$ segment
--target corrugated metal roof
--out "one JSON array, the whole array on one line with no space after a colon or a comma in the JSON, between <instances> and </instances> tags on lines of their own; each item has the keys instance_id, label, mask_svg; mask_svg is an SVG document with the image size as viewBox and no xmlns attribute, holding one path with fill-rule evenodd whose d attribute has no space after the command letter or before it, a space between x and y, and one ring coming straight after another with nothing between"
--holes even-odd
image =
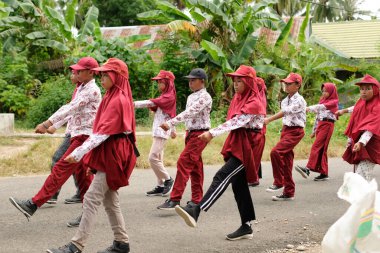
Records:
<instances>
[{"instance_id":1,"label":"corrugated metal roof","mask_svg":"<svg viewBox=\"0 0 380 253\"><path fill-rule=\"evenodd\" d=\"M370 20L366 21L351 21L327 23L312 23L312 40L336 53L341 56L347 58L380 58L380 20Z\"/></svg>"}]
</instances>

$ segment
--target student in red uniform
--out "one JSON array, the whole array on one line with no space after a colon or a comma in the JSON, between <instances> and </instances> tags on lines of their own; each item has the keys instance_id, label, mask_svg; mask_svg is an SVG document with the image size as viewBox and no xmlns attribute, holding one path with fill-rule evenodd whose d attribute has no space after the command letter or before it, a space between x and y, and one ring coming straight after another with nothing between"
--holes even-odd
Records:
<instances>
[{"instance_id":1,"label":"student in red uniform","mask_svg":"<svg viewBox=\"0 0 380 253\"><path fill-rule=\"evenodd\" d=\"M254 145L253 146L254 160L255 162L253 168L247 168L246 170L248 185L252 187L255 187L259 185L259 178L261 178L261 160L265 145L265 139L266 129L265 125L260 128L253 129L252 137ZM266 96L266 92L267 88L266 87L265 82L262 78L258 77L254 79L259 91L259 93L263 102L263 106L266 110L267 103Z\"/></svg>"},{"instance_id":2,"label":"student in red uniform","mask_svg":"<svg viewBox=\"0 0 380 253\"><path fill-rule=\"evenodd\" d=\"M161 125L162 128L166 131L172 127L184 121L186 128L186 132L185 147L180 156L177 162L177 172L172 192L169 199L156 208L163 210L174 210L175 206L180 204L187 182L191 177L191 188L192 196L190 202L197 204L202 199L203 193L203 186L204 174L203 169L202 152L207 144L199 139L198 136L204 132L209 130L210 126L210 114L212 103L212 99L205 87L207 76L204 70L199 68L197 68L192 70L188 76L184 76L189 80L189 86L193 93L188 97L185 111L182 112L172 119Z\"/></svg>"},{"instance_id":3,"label":"student in red uniform","mask_svg":"<svg viewBox=\"0 0 380 253\"><path fill-rule=\"evenodd\" d=\"M135 108L148 108L155 112L152 130L153 140L149 156L149 163L157 178L157 186L145 194L148 196L166 196L171 193L174 181L164 166L163 160L165 143L169 137L174 138L176 137L175 127L173 127L168 131L164 131L160 126L160 125L176 116L176 92L174 83L175 77L171 71L160 70L159 74L151 80L157 81L158 89L161 94L159 97L152 99L139 101L135 101L134 104Z\"/></svg>"},{"instance_id":4,"label":"student in red uniform","mask_svg":"<svg viewBox=\"0 0 380 253\"><path fill-rule=\"evenodd\" d=\"M249 239L253 239L253 232L250 224L256 217L246 177L246 171L250 169L254 164L254 150L253 135L255 128L262 128L266 112L265 103L255 83L256 71L250 66L241 65L236 72L227 74L228 76L233 77L235 93L230 105L227 116L227 121L219 126L206 132L199 136L199 139L208 142L213 138L226 132L230 132L225 142L222 150L222 154L226 163L215 175L209 188L199 204L190 203L185 207L176 206L176 211L185 221L188 226L195 227L201 210L206 212L217 200L223 193L231 183L241 220L241 226L234 232L227 235L226 239L230 240Z\"/></svg>"},{"instance_id":5,"label":"student in red uniform","mask_svg":"<svg viewBox=\"0 0 380 253\"><path fill-rule=\"evenodd\" d=\"M70 145L70 141L71 137L69 133L67 127L66 129L65 136L62 142L52 157L51 172L56 162L58 162ZM65 199L65 204L83 203L80 197L80 193L77 181L73 173L73 177L76 188L77 189L75 195L68 199ZM71 70L70 80L73 85L77 85L72 95L72 101L75 97L78 87L82 84L78 80L78 74L76 70ZM50 134L54 134L57 129L68 122L70 116L64 120L53 125L48 128L47 131ZM60 194L60 189L46 202L49 204L56 204L58 200L59 192Z\"/></svg>"},{"instance_id":6,"label":"student in red uniform","mask_svg":"<svg viewBox=\"0 0 380 253\"><path fill-rule=\"evenodd\" d=\"M305 178L309 177L310 171L319 173L319 176L315 177L313 181L324 181L328 179L328 158L327 151L330 139L333 133L336 118L335 114L338 110L338 104L339 102L337 90L335 84L331 83L324 83L321 87L322 95L320 99L319 104L310 106L306 108L306 112L312 112L317 114L311 138L316 137L311 149L308 162L305 168L296 164L295 169Z\"/></svg>"},{"instance_id":7,"label":"student in red uniform","mask_svg":"<svg viewBox=\"0 0 380 253\"><path fill-rule=\"evenodd\" d=\"M272 201L280 201L293 200L295 192L295 184L293 180L292 173L294 154L293 150L298 143L300 142L304 135L304 129L306 121L306 102L302 96L298 92L302 84L302 77L298 74L294 73L290 73L287 78L281 80L284 86L284 90L288 94L285 99L281 101L281 111L270 117L265 119L265 123L266 125L275 120L282 118L283 124L280 140L272 150L270 154L274 179L274 183L265 191L274 192L284 189L282 195L272 196Z\"/></svg>"},{"instance_id":8,"label":"student in red uniform","mask_svg":"<svg viewBox=\"0 0 380 253\"><path fill-rule=\"evenodd\" d=\"M94 71L90 69L100 66L93 57L85 57L79 60L77 64L70 66L70 68L78 72L78 80L82 83L77 89L75 97L70 103L63 106L57 111L46 121L38 125L35 130L36 133L46 133L50 126L68 119L67 131L71 134L70 146L65 153L54 166L52 171L37 194L33 198L25 200L21 200L11 197L9 199L11 203L29 219L36 211L40 207L50 199L62 186L74 172L76 178L77 178L82 200L85 193L90 185L92 180L92 176L86 175L86 170L83 166L82 162L75 164L71 164L64 160L66 156L83 143L91 133L97 110L101 100L101 93L99 87L95 84Z\"/></svg>"},{"instance_id":9,"label":"student in red uniform","mask_svg":"<svg viewBox=\"0 0 380 253\"><path fill-rule=\"evenodd\" d=\"M356 83L360 89L360 98L355 105L347 128L345 134L349 139L348 146L342 158L349 163L354 165L354 171L362 176L369 181L373 179L373 169L376 164L380 164L380 101L380 97L379 93L380 83L373 77L369 75L365 75L360 82Z\"/></svg>"},{"instance_id":10,"label":"student in red uniform","mask_svg":"<svg viewBox=\"0 0 380 253\"><path fill-rule=\"evenodd\" d=\"M81 253L86 243L96 221L96 215L99 207L103 203L112 229L114 234L114 242L110 247L103 251L99 251L99 253L129 253L129 240L126 231L124 219L120 207L118 189L129 184L129 178L132 172L136 162L135 131L135 123L133 101L129 81L128 66L122 61L115 58L110 58L107 62L100 67L93 69L102 73L101 81L102 85L106 92L98 110L94 124L93 132L85 143L77 148L66 157L66 161L74 164L80 161L85 154L90 153L85 158L85 163L91 171L96 173L93 181L85 196L83 204L83 216L77 231L71 242L64 246L57 249L50 249L46 252L55 253Z\"/></svg>"}]
</instances>

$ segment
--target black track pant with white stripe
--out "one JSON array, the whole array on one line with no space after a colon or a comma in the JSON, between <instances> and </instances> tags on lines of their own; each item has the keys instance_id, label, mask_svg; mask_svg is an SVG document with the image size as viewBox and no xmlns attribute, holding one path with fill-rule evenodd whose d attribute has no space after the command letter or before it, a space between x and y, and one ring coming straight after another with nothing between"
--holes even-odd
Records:
<instances>
[{"instance_id":1,"label":"black track pant with white stripe","mask_svg":"<svg viewBox=\"0 0 380 253\"><path fill-rule=\"evenodd\" d=\"M227 188L230 183L231 183L234 194L238 207L241 219L242 224L250 221L255 220L255 213L254 208L249 189L246 178L246 174L245 169L241 161L234 157L231 157L221 169L216 173L210 186L206 193L199 204L201 209L206 212L217 200L223 193Z\"/></svg>"}]
</instances>

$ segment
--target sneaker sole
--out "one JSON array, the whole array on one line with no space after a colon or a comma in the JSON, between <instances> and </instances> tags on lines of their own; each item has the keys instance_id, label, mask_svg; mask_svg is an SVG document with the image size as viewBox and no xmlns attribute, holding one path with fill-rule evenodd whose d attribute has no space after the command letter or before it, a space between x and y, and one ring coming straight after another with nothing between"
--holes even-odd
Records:
<instances>
[{"instance_id":1,"label":"sneaker sole","mask_svg":"<svg viewBox=\"0 0 380 253\"><path fill-rule=\"evenodd\" d=\"M175 206L174 208L158 208L156 209L167 211L174 211L175 210Z\"/></svg>"},{"instance_id":2,"label":"sneaker sole","mask_svg":"<svg viewBox=\"0 0 380 253\"><path fill-rule=\"evenodd\" d=\"M10 197L9 200L12 204L13 205L22 213L29 219L31 216L31 215L19 206L16 201L15 201L13 197Z\"/></svg>"},{"instance_id":3,"label":"sneaker sole","mask_svg":"<svg viewBox=\"0 0 380 253\"><path fill-rule=\"evenodd\" d=\"M303 178L307 179L308 175L297 165L295 168L296 171L300 173Z\"/></svg>"},{"instance_id":4,"label":"sneaker sole","mask_svg":"<svg viewBox=\"0 0 380 253\"><path fill-rule=\"evenodd\" d=\"M271 189L266 189L266 192L273 193L273 192L277 192L284 189L283 188L283 187L280 188L275 190Z\"/></svg>"},{"instance_id":5,"label":"sneaker sole","mask_svg":"<svg viewBox=\"0 0 380 253\"><path fill-rule=\"evenodd\" d=\"M69 201L65 200L64 203L67 204L78 204L83 202L81 201Z\"/></svg>"},{"instance_id":6,"label":"sneaker sole","mask_svg":"<svg viewBox=\"0 0 380 253\"><path fill-rule=\"evenodd\" d=\"M234 238L229 238L227 235L226 238L227 240L234 241L242 239L253 239L253 233L251 234L249 234Z\"/></svg>"},{"instance_id":7,"label":"sneaker sole","mask_svg":"<svg viewBox=\"0 0 380 253\"><path fill-rule=\"evenodd\" d=\"M274 197L276 196L272 196L272 200L275 201L292 201L296 198L293 197L284 199L284 198L279 199L279 198Z\"/></svg>"},{"instance_id":8,"label":"sneaker sole","mask_svg":"<svg viewBox=\"0 0 380 253\"><path fill-rule=\"evenodd\" d=\"M50 200L45 203L49 204L57 204L57 201L52 201Z\"/></svg>"},{"instance_id":9,"label":"sneaker sole","mask_svg":"<svg viewBox=\"0 0 380 253\"><path fill-rule=\"evenodd\" d=\"M72 225L68 223L66 223L67 227L74 228L75 227L79 227L79 224L75 225Z\"/></svg>"},{"instance_id":10,"label":"sneaker sole","mask_svg":"<svg viewBox=\"0 0 380 253\"><path fill-rule=\"evenodd\" d=\"M149 197L154 196L162 196L162 193L150 194L145 193L147 194L145 195Z\"/></svg>"},{"instance_id":11,"label":"sneaker sole","mask_svg":"<svg viewBox=\"0 0 380 253\"><path fill-rule=\"evenodd\" d=\"M326 181L330 179L328 178L325 178L321 179L314 179L314 181Z\"/></svg>"},{"instance_id":12,"label":"sneaker sole","mask_svg":"<svg viewBox=\"0 0 380 253\"><path fill-rule=\"evenodd\" d=\"M46 252L49 253L53 253L51 250L47 249Z\"/></svg>"},{"instance_id":13,"label":"sneaker sole","mask_svg":"<svg viewBox=\"0 0 380 253\"><path fill-rule=\"evenodd\" d=\"M177 206L176 205L175 210L180 217L182 217L186 224L191 227L195 228L197 225L197 223L193 217L192 217L184 210L179 206Z\"/></svg>"}]
</instances>

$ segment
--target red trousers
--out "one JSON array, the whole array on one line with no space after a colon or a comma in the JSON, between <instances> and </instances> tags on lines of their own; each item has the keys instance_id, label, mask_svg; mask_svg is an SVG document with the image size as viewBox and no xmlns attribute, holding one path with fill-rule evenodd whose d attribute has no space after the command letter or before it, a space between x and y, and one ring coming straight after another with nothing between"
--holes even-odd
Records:
<instances>
[{"instance_id":1,"label":"red trousers","mask_svg":"<svg viewBox=\"0 0 380 253\"><path fill-rule=\"evenodd\" d=\"M185 147L180 156L177 162L177 172L170 198L173 201L180 201L182 197L184 191L186 187L187 182L191 177L191 183L192 201L196 204L200 202L203 196L203 182L204 180L203 163L201 155L207 143L200 140L197 137L205 131L192 131L186 133Z\"/></svg>"},{"instance_id":2,"label":"red trousers","mask_svg":"<svg viewBox=\"0 0 380 253\"><path fill-rule=\"evenodd\" d=\"M303 127L291 127L283 126L280 140L272 150L270 154L272 166L274 181L273 185L280 186L284 186L284 194L290 197L293 197L295 192L295 184L292 177L292 173L294 154L293 149L300 141L303 137L305 133Z\"/></svg>"},{"instance_id":3,"label":"red trousers","mask_svg":"<svg viewBox=\"0 0 380 253\"><path fill-rule=\"evenodd\" d=\"M311 149L307 166L311 171L317 172L321 174L328 175L328 158L327 153L329 142L333 133L334 127L334 123L325 121L319 121L316 131L316 138L313 144Z\"/></svg>"},{"instance_id":4,"label":"red trousers","mask_svg":"<svg viewBox=\"0 0 380 253\"><path fill-rule=\"evenodd\" d=\"M259 132L255 132L252 134L254 139L253 140L253 144L254 146L252 147L254 156L254 167L250 168L246 168L246 172L247 182L250 183L254 183L259 182L259 172L261 161L262 156L265 145L265 135L262 130Z\"/></svg>"},{"instance_id":5,"label":"red trousers","mask_svg":"<svg viewBox=\"0 0 380 253\"><path fill-rule=\"evenodd\" d=\"M81 199L83 200L83 197L90 185L94 175L86 176L86 170L83 165L82 160L77 163L69 163L64 160L68 155L72 153L74 149L82 145L84 141L88 138L88 135L82 135L71 138L69 147L65 153L60 159L54 166L52 170L50 175L48 176L39 192L32 198L33 203L40 207L50 199L62 186L73 173L77 181L80 192Z\"/></svg>"}]
</instances>

